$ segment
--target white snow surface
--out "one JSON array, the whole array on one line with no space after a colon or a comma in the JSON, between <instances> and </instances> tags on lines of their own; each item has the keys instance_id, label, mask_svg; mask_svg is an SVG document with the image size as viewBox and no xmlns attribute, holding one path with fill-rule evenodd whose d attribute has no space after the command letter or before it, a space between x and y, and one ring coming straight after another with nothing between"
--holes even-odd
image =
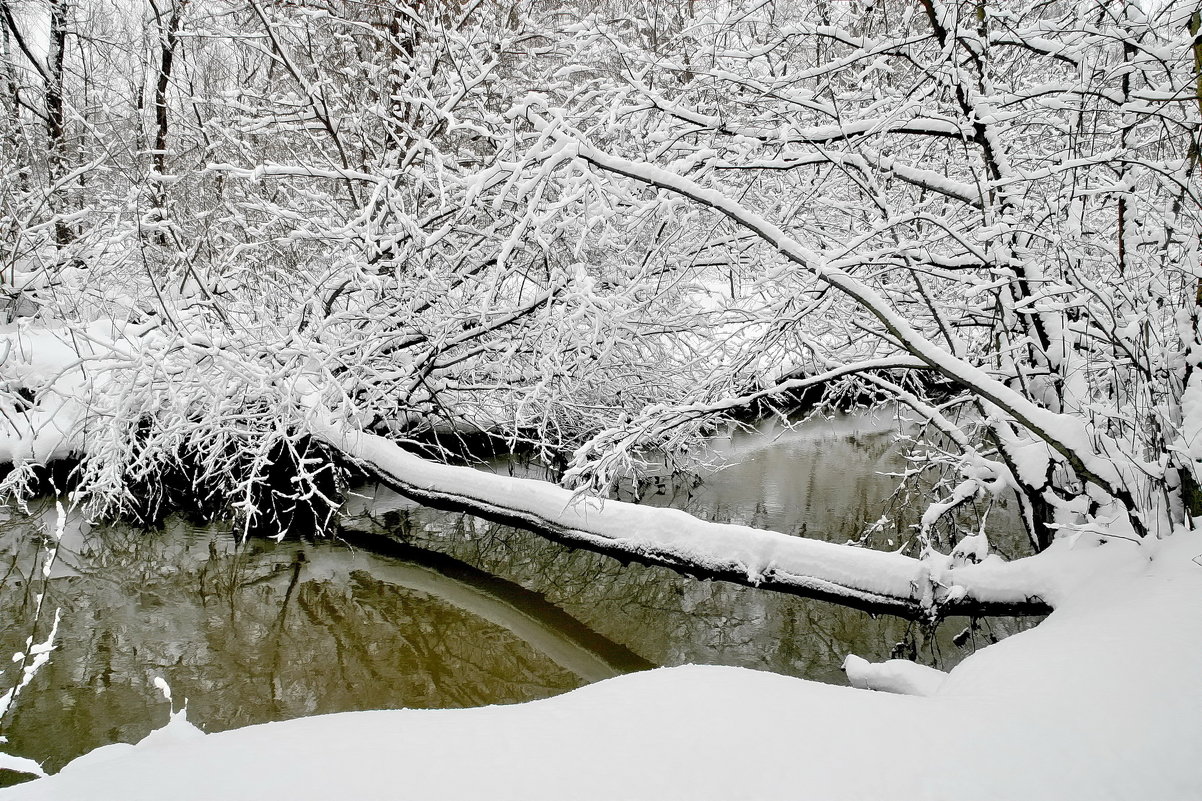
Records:
<instances>
[{"instance_id":1,"label":"white snow surface","mask_svg":"<svg viewBox=\"0 0 1202 801\"><path fill-rule=\"evenodd\" d=\"M87 376L81 368L83 362L73 347L67 334L58 329L39 328L31 324L14 323L0 326L0 365L5 369L0 381L35 392L38 401L32 408L20 410L0 401L0 462L17 464L30 460L40 463L69 456L78 444L75 436L85 408L80 402Z\"/></svg>"},{"instance_id":2,"label":"white snow surface","mask_svg":"<svg viewBox=\"0 0 1202 801\"><path fill-rule=\"evenodd\" d=\"M1192 801L1202 797L1202 622L1202 535L1181 532L1160 542L1106 544L1120 557L1097 563L1093 576L1076 585L1045 623L982 650L951 671L927 698L823 684L737 668L689 666L623 676L540 702L473 709L357 712L298 719L202 736L150 736L138 745L79 759L51 777L0 791L0 799L176 799L480 799L690 799L946 800L953 799ZM185 734L179 719L168 725Z\"/></svg>"}]
</instances>

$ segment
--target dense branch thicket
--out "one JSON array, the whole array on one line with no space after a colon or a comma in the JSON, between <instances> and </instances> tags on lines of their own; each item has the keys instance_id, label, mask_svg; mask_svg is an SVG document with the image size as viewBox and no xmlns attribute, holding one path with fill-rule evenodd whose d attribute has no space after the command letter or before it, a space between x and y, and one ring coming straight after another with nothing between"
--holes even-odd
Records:
<instances>
[{"instance_id":1,"label":"dense branch thicket","mask_svg":"<svg viewBox=\"0 0 1202 801\"><path fill-rule=\"evenodd\" d=\"M1 399L11 491L26 487L33 463L74 455L80 495L99 512L121 512L172 470L199 492L255 516L264 478L286 453L292 497L321 499L332 491L329 460L308 450L314 417L410 443L435 431L485 431L569 461L568 482L587 491L609 489L653 449L677 454L722 420L820 386L828 397L902 404L919 420L908 479L938 482L917 541L929 548L936 533L967 534L961 554L988 553L987 531L954 532L957 507L1016 497L1037 551L1063 530L1135 537L1164 534L1202 509L1197 366L1202 357L1198 160L1202 87L1199 15L1189 3L1040 2L1028 7L991 0L722 3L400 3L153 0L135 17L126 4L54 0L47 7L0 0L0 267L8 318Z\"/></svg>"}]
</instances>

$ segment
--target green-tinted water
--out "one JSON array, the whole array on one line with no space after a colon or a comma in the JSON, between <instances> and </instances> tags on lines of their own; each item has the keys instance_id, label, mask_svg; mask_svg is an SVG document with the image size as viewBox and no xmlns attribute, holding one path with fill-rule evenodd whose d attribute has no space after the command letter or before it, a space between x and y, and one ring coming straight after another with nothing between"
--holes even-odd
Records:
<instances>
[{"instance_id":1,"label":"green-tinted water","mask_svg":"<svg viewBox=\"0 0 1202 801\"><path fill-rule=\"evenodd\" d=\"M0 750L37 759L52 771L83 752L110 742L134 742L167 719L168 707L152 682L165 678L195 723L209 731L305 715L368 708L467 706L533 700L642 667L699 662L746 666L841 683L840 662L848 652L883 660L897 650L946 668L980 644L1026 624L991 620L957 646L951 640L965 625L948 621L933 638L913 624L803 599L688 578L555 545L524 531L415 506L385 489L368 487L349 506L342 537L311 542L235 542L227 524L200 528L172 518L162 531L148 533L117 525L92 527L72 514L48 583L41 580L42 541L56 522L52 504L9 516L0 530L0 656L23 650L26 637L43 638L56 608L63 614L53 658L24 691L2 726L9 741ZM704 517L844 540L888 509L893 480L878 473L899 467L887 426L847 420L738 435L718 451L731 465L693 488L655 480L643 487L644 503L669 503ZM32 608L45 587L44 617L33 631ZM0 693L16 682L15 664L0 675ZM894 506L901 532L916 513ZM491 470L519 469L512 462L497 462Z\"/></svg>"}]
</instances>

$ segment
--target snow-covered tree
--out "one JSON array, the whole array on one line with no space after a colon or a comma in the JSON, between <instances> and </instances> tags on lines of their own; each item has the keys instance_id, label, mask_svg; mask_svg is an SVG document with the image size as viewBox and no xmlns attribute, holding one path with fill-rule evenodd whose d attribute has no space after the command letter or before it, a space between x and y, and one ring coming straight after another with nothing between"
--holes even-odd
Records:
<instances>
[{"instance_id":1,"label":"snow-covered tree","mask_svg":"<svg viewBox=\"0 0 1202 801\"><path fill-rule=\"evenodd\" d=\"M923 519L927 529L960 502L1012 492L1020 500L1034 547L1046 548L1059 526L1104 528L1117 536L1163 534L1187 516L1181 488L1197 484L1190 413L1181 407L1193 340L1198 254L1196 49L1185 3L1160 6L1150 18L1135 4L1041 4L1022 12L1002 3L769 4L750 11L715 7L654 49L639 26L599 21L582 26L577 45L612 47L621 65L556 97L532 97L516 111L546 143L547 159L589 165L581 178L602 194L636 199L632 218L672 220L672 237L657 236L659 248L719 291L729 279L728 309L743 313L728 375L675 408L651 407L634 423L602 432L577 453L575 474L604 485L634 446L670 441L674 429L819 380L909 406L933 430L915 455L954 466L946 498Z\"/></svg>"},{"instance_id":2,"label":"snow-covered tree","mask_svg":"<svg viewBox=\"0 0 1202 801\"><path fill-rule=\"evenodd\" d=\"M419 499L522 523L574 544L734 580L909 614L1051 604L1033 573L989 559L988 526L960 532L953 511L967 503L1016 498L1036 552L1068 538L1164 536L1198 510L1198 230L1199 76L1195 10L1182 1L1163 4L938 2L594 4L424 4L235 1L147 5L141 44L123 50L64 25L63 110L72 173L54 146L5 151L4 228L18 233L4 254L26 308L4 336L7 487L24 490L39 462L73 455L78 490L97 512L150 511L165 486L179 486L255 518L300 501L335 504L341 459L357 462ZM899 403L918 419L910 480L937 481L910 556L835 546L596 499L654 450L677 454L726 419L793 399L820 387L829 403ZM482 430L568 463L567 488L482 475L415 456L405 447L433 432ZM53 81L36 83L40 54L9 45L28 28L8 14L4 57L9 93L18 135L33 143L38 96L54 106ZM28 175L51 175L53 203Z\"/></svg>"}]
</instances>

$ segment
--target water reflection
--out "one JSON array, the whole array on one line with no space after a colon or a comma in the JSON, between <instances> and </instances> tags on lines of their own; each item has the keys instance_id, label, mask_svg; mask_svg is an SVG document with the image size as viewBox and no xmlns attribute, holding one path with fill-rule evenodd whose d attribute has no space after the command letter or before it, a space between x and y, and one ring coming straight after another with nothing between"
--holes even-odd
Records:
<instances>
[{"instance_id":1,"label":"water reflection","mask_svg":"<svg viewBox=\"0 0 1202 801\"><path fill-rule=\"evenodd\" d=\"M882 523L868 543L880 549L894 549L913 539L925 504L931 500L931 476L920 474L909 491L922 497L897 492L898 475L913 467L904 460L897 438L899 422L895 416L882 412L819 417L799 422L769 418L717 440L694 456L703 466L691 480L652 465L637 486L622 486L617 497L649 505L679 508L706 520L741 524L840 543L862 539L863 532L874 523ZM1029 546L1016 511L1000 498L989 512L988 531L991 544L1009 558L1026 554ZM511 458L497 458L480 466L504 474L549 478L549 471ZM961 507L958 525L975 533L980 527L983 508L970 503Z\"/></svg>"},{"instance_id":2,"label":"water reflection","mask_svg":"<svg viewBox=\"0 0 1202 801\"><path fill-rule=\"evenodd\" d=\"M531 533L464 515L450 515L418 506L384 488L375 488L363 506L377 511L364 512L346 522L347 526L387 533L419 547L445 553L521 585L538 589L548 600L591 629L660 665L703 663L743 666L836 683L845 683L840 667L843 656L852 652L874 660L906 655L943 668L951 667L991 636L1000 637L1029 624L1023 620L995 619L983 623L984 629L970 630L961 647L952 641L971 621L949 619L934 633L921 625L889 616L877 616L827 603L724 583L692 580L667 569L633 563L626 566L612 558L555 544Z\"/></svg>"},{"instance_id":3,"label":"water reflection","mask_svg":"<svg viewBox=\"0 0 1202 801\"><path fill-rule=\"evenodd\" d=\"M54 656L23 694L5 726L9 752L43 759L51 771L83 751L111 742L138 740L168 714L152 684L154 676L166 677L178 698L187 696L190 718L209 731L312 714L370 708L470 706L527 701L648 664L617 644L606 643L533 594L494 579L489 587L455 575L419 563L379 557L337 541L280 544L252 542L239 549L230 534L173 521L162 531L149 534L119 527L78 531L64 547L46 591L48 608L62 607L63 619ZM0 638L0 653L7 655L24 648L32 587L41 584L35 570L35 519L8 524L2 538L8 574L0 588L0 613L10 624ZM3 675L4 690L14 681L11 669Z\"/></svg>"},{"instance_id":4,"label":"water reflection","mask_svg":"<svg viewBox=\"0 0 1202 801\"><path fill-rule=\"evenodd\" d=\"M889 501L897 481L890 475L903 467L895 441L895 422L886 416L865 416L819 419L791 428L775 418L764 421L755 430L734 432L728 441L719 441L706 456L717 460L722 469L681 499L681 491L662 482L650 502L682 507L701 517L841 542L857 538L864 526L888 512L893 518L893 529L905 531L916 519L915 510Z\"/></svg>"},{"instance_id":5,"label":"water reflection","mask_svg":"<svg viewBox=\"0 0 1202 801\"><path fill-rule=\"evenodd\" d=\"M948 622L933 633L916 624L809 600L721 583L691 580L661 568L631 564L562 546L521 530L418 506L381 487L367 487L347 509L339 537L313 542L252 541L238 548L227 527L196 527L172 517L161 531L148 533L121 526L93 528L72 517L47 587L47 606L64 610L57 651L2 724L7 752L42 760L50 771L91 748L112 742L135 741L166 720L167 708L151 682L161 675L188 704L190 719L209 731L311 714L370 708L471 706L542 698L615 674L654 665L709 663L743 666L840 683L842 658L850 652L875 660L901 655L949 668L979 645L1030 624L1024 621ZM699 485L653 477L640 491L643 502L678 506L700 516L845 541L891 508L892 472L900 463L886 423L862 419L736 435L713 453L729 465ZM45 505L0 525L0 659L24 647L34 596L43 589L38 570L41 539L53 526L53 510ZM917 512L894 505L892 536L901 536ZM0 694L15 681L11 666L0 677ZM496 470L522 470L511 461L492 465Z\"/></svg>"}]
</instances>

